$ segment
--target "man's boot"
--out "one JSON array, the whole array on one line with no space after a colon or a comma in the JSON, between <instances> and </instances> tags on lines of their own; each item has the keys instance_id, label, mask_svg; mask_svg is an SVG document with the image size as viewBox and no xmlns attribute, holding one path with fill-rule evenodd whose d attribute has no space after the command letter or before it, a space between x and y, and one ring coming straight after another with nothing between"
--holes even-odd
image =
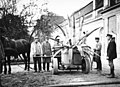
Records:
<instances>
[{"instance_id":1,"label":"man's boot","mask_svg":"<svg viewBox=\"0 0 120 87\"><path fill-rule=\"evenodd\" d=\"M111 77L114 78L115 76L114 69L115 68L111 69L112 73Z\"/></svg>"},{"instance_id":2,"label":"man's boot","mask_svg":"<svg viewBox=\"0 0 120 87\"><path fill-rule=\"evenodd\" d=\"M115 78L114 68L111 68L111 75L107 78Z\"/></svg>"},{"instance_id":3,"label":"man's boot","mask_svg":"<svg viewBox=\"0 0 120 87\"><path fill-rule=\"evenodd\" d=\"M110 68L110 73L106 75L110 75L108 76L112 75L112 70Z\"/></svg>"}]
</instances>

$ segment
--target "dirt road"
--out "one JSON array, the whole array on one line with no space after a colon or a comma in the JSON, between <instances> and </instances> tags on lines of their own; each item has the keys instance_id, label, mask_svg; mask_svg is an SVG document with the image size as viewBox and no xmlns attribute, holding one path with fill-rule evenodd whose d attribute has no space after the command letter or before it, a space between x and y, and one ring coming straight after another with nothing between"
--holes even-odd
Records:
<instances>
[{"instance_id":1,"label":"dirt road","mask_svg":"<svg viewBox=\"0 0 120 87\"><path fill-rule=\"evenodd\" d=\"M120 81L120 75L119 71L120 70L116 71L116 78L115 78L110 79L109 77L108 79L106 74L109 73L109 69L108 67L104 67L103 70L102 74L97 73L97 71L93 69L89 74L83 74L81 70L77 71L78 70L74 70L70 72L69 70L67 71L62 71L60 70L58 75L52 75L51 72L36 73L35 74L33 70L32 70L28 72L29 71L25 71L23 70L25 69L21 68L22 67L24 66L22 64L20 68L17 65L13 65L12 68L12 74L8 75L6 75L2 74L2 83L4 87L38 87L51 85L68 84L84 83L87 82L105 82ZM111 87L115 87L115 85L108 85ZM116 84L118 85L116 87L120 86L120 84ZM106 86L101 86L104 87L108 87ZM98 86L94 86L92 87L96 87ZM31 66L33 66L32 64Z\"/></svg>"}]
</instances>

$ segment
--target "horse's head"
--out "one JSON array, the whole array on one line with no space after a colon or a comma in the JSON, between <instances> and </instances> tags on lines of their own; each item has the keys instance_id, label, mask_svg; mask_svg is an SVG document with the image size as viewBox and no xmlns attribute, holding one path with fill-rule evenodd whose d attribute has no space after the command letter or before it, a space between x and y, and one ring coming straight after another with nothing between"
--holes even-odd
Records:
<instances>
[{"instance_id":1,"label":"horse's head","mask_svg":"<svg viewBox=\"0 0 120 87\"><path fill-rule=\"evenodd\" d=\"M1 36L1 41L4 47L5 48L9 46L9 39L7 37L3 36Z\"/></svg>"}]
</instances>

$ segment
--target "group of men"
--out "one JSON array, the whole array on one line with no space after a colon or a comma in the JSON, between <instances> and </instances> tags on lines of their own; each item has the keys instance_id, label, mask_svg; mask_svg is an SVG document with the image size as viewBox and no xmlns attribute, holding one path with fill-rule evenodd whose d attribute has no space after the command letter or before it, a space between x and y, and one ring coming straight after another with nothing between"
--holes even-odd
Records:
<instances>
[{"instance_id":1,"label":"group of men","mask_svg":"<svg viewBox=\"0 0 120 87\"><path fill-rule=\"evenodd\" d=\"M47 65L47 71L51 70L49 68L51 60L52 51L51 46L49 42L49 37L45 37L45 41L41 44L39 41L39 38L37 37L33 38L35 39L33 43L32 41L31 48L31 52L30 54L33 58L34 64L34 68L35 72L37 72L37 62L38 64L38 69L39 69L38 71L42 71L41 64L41 60L43 57L43 71L46 71L46 63ZM111 34L107 34L108 45L107 50L107 58L110 68L110 78L114 78L115 76L114 69L114 65L113 61L116 57L117 58L116 46L115 39ZM94 51L95 53L93 59L97 64L97 65L96 69L100 72L102 71L102 67L101 56L101 52L102 46L100 42L100 38L98 37L95 38L96 44ZM2 47L1 39L0 41L0 68L2 65L1 66L2 62L2 58L4 58L3 45ZM59 43L59 39L57 39L56 47L57 46L61 45ZM58 62L61 62L59 59ZM0 80L0 84L1 86L1 82ZM1 69L0 72L1 74Z\"/></svg>"},{"instance_id":2,"label":"group of men","mask_svg":"<svg viewBox=\"0 0 120 87\"><path fill-rule=\"evenodd\" d=\"M36 73L37 71L37 64L38 66L39 71L38 69L38 71L41 72L42 71L41 64L41 59L43 59L43 71L48 71L49 71L49 68L51 60L52 51L51 50L51 46L49 42L49 36L48 38L46 35L45 40L42 44L39 42L39 38L37 37L33 38L36 39L32 42L31 47L31 53L30 54L33 59L34 63L34 69ZM47 70L46 69L46 63L47 65Z\"/></svg>"},{"instance_id":3,"label":"group of men","mask_svg":"<svg viewBox=\"0 0 120 87\"><path fill-rule=\"evenodd\" d=\"M49 37L45 37L45 41L41 44L40 43L38 40L40 39L37 37L35 37L35 39L33 43L31 45L31 54L33 58L34 62L34 69L36 73L37 71L37 62L38 64L39 71L42 71L41 66L41 58L43 58L43 71L46 71L46 63L47 65L47 71L49 71L49 68L51 60L52 51L51 46L49 42ZM110 78L114 78L115 76L114 69L114 65L113 61L116 57L117 59L116 44L114 38L115 40L114 36L113 38L111 34L107 34L107 36L106 36L108 41L107 54L107 58L110 68ZM98 37L95 38L96 43L95 47L94 52L95 53L93 57L93 61L95 61L97 65L96 69L101 73L102 69L101 53L102 46L100 42L100 38ZM57 40L57 44L56 42L55 46L60 44L59 41L59 39L55 39ZM60 62L60 60L57 61Z\"/></svg>"},{"instance_id":4,"label":"group of men","mask_svg":"<svg viewBox=\"0 0 120 87\"><path fill-rule=\"evenodd\" d=\"M115 76L114 69L114 65L113 61L116 57L117 59L116 45L115 41L115 37L112 36L112 34L107 34L107 36L106 36L108 41L107 54L107 58L106 58L108 61L110 68L110 72L109 76L110 74L109 78L114 78ZM99 37L97 37L95 38L96 44L94 51L95 53L93 57L93 62L94 60L97 64L97 67L94 69L97 69L101 74L102 68L101 55L101 50L102 46L100 42Z\"/></svg>"},{"instance_id":5,"label":"group of men","mask_svg":"<svg viewBox=\"0 0 120 87\"><path fill-rule=\"evenodd\" d=\"M34 69L36 73L37 71L37 64L38 66L38 70L39 72L44 71L50 71L50 70L49 67L50 69L50 64L51 60L52 50L53 48L53 51L54 53L59 50L58 46L62 46L61 42L60 44L60 40L59 36L56 36L55 41L55 43L52 49L51 47L51 44L49 42L49 38L47 35L45 38L45 42L44 40L43 43L41 43L39 42L39 38L37 37L34 38L34 40L31 45L31 50L30 54L33 59L34 65ZM61 61L61 55L60 57L61 53L60 53L56 56L58 59L58 67L59 69L59 65ZM43 62L43 69L41 68L42 66L41 67L41 62ZM47 68L46 70L46 66L47 64ZM44 61L41 61L42 60Z\"/></svg>"}]
</instances>

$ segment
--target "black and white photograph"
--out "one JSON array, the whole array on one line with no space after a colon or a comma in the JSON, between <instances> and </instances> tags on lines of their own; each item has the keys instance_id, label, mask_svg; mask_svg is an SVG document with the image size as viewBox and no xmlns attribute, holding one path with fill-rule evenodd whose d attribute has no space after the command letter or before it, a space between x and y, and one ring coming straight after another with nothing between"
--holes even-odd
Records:
<instances>
[{"instance_id":1,"label":"black and white photograph","mask_svg":"<svg viewBox=\"0 0 120 87\"><path fill-rule=\"evenodd\" d=\"M120 87L120 26L120 0L0 0L0 87Z\"/></svg>"}]
</instances>

